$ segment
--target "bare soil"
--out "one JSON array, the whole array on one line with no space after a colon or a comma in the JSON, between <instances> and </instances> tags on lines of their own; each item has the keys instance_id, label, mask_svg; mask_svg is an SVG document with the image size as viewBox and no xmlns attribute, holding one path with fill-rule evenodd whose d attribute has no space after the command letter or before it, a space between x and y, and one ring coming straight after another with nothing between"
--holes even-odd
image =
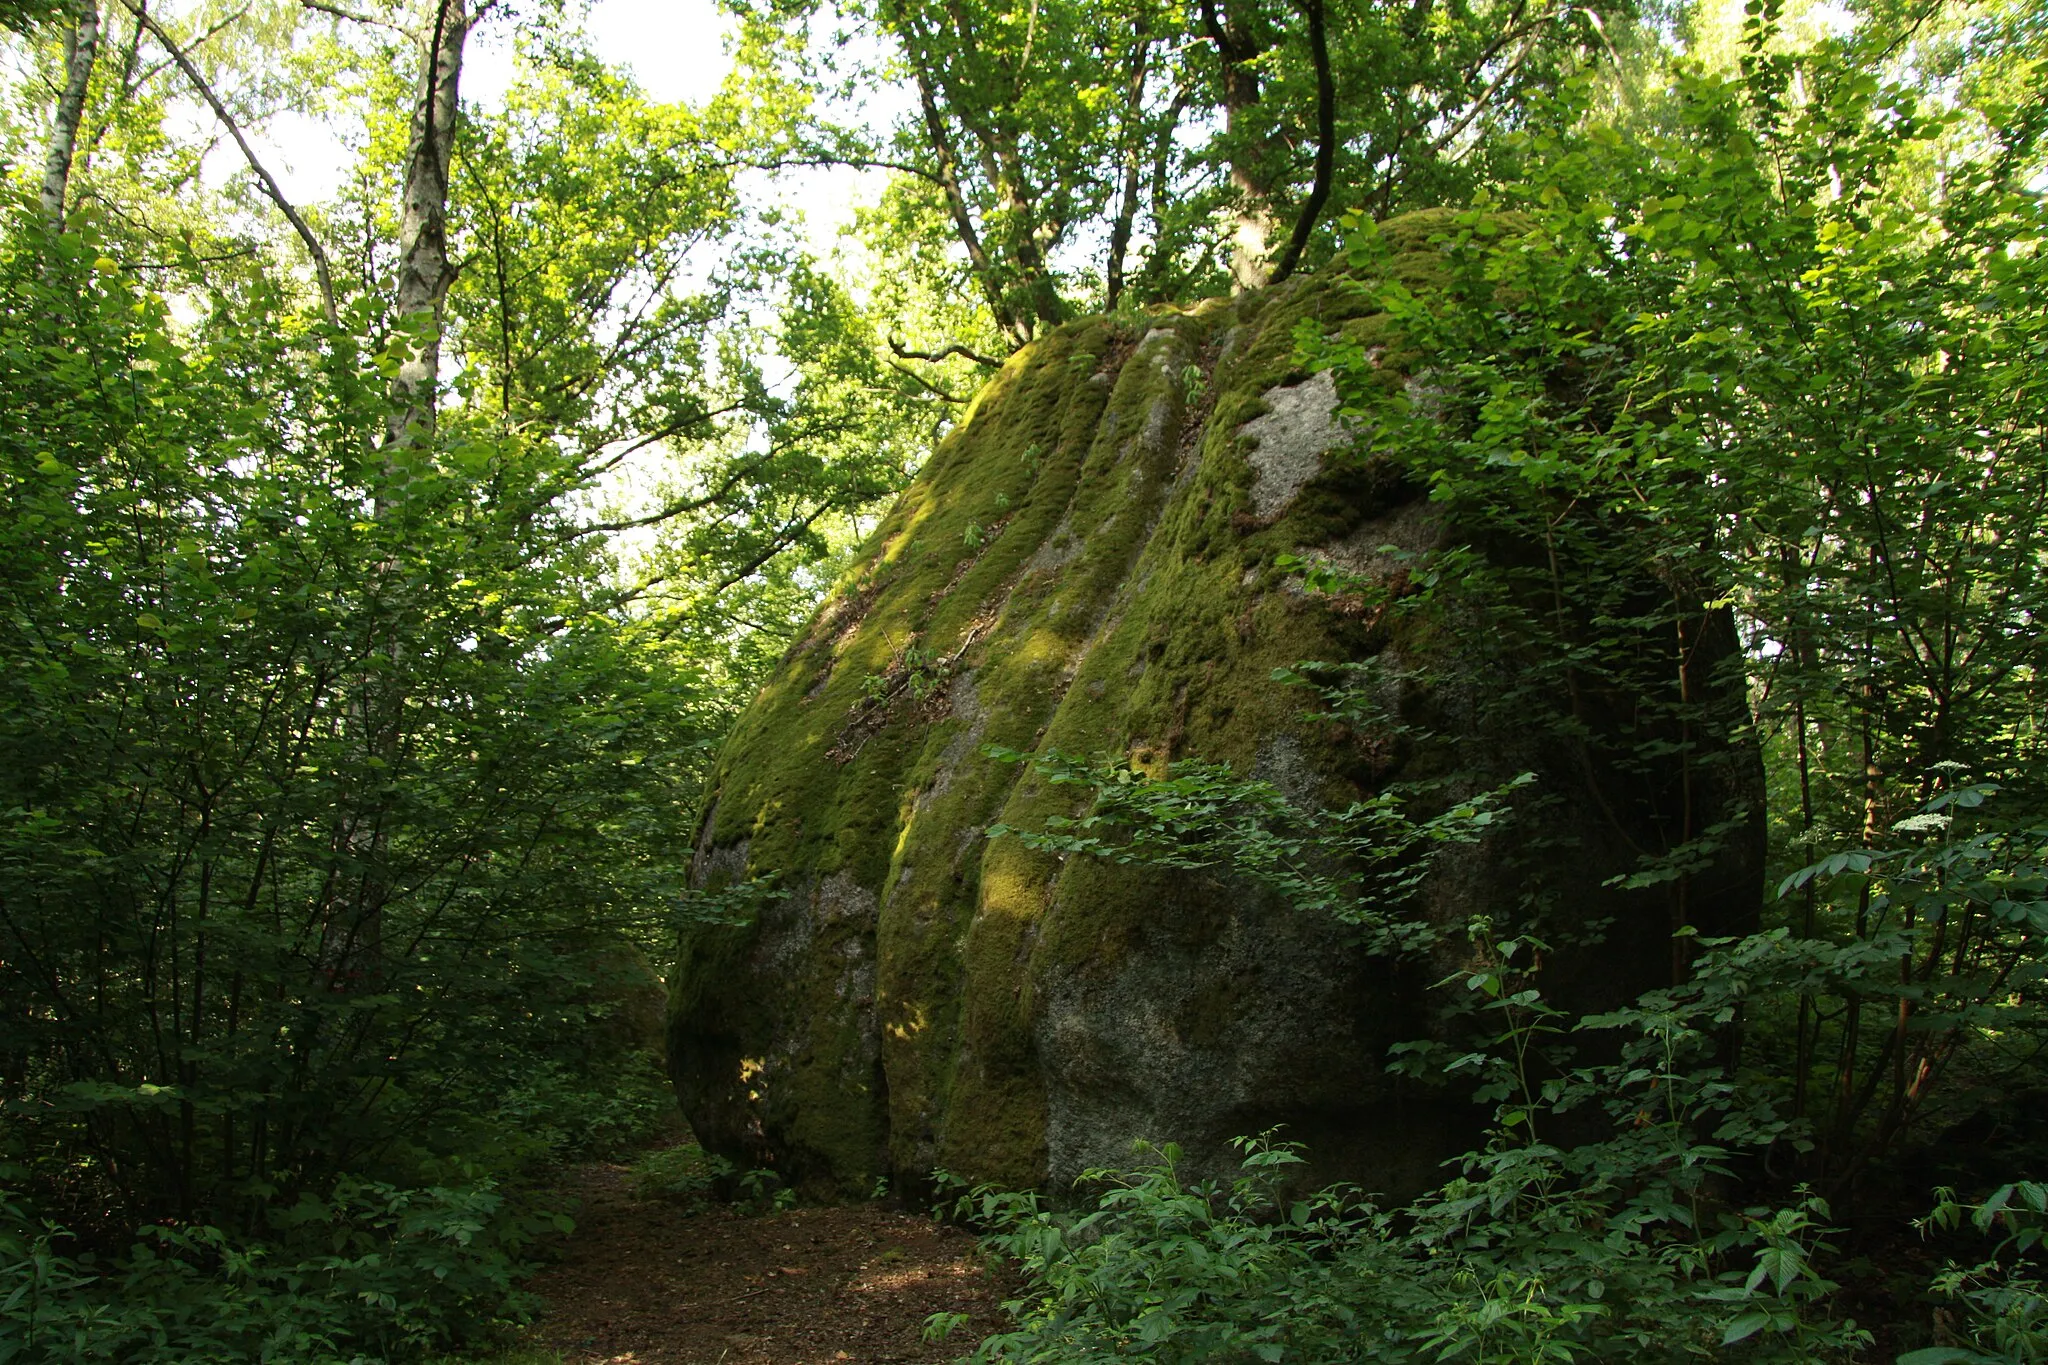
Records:
<instances>
[{"instance_id":1,"label":"bare soil","mask_svg":"<svg viewBox=\"0 0 2048 1365\"><path fill-rule=\"evenodd\" d=\"M560 1189L580 1204L562 1259L530 1282L549 1304L530 1339L560 1353L566 1365L832 1365L836 1362L939 1362L954 1359L1004 1323L999 1304L1007 1285L984 1263L971 1234L883 1204L795 1209L751 1217L726 1207L699 1209L634 1193L624 1165L582 1166L565 1175ZM927 1317L940 1311L966 1313L970 1320L944 1342L925 1342L921 1333Z\"/></svg>"}]
</instances>

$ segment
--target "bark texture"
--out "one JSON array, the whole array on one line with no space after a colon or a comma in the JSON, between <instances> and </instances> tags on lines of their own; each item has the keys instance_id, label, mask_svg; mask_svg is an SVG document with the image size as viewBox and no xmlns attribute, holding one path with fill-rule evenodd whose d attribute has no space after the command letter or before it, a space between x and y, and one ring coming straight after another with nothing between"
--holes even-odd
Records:
<instances>
[{"instance_id":1,"label":"bark texture","mask_svg":"<svg viewBox=\"0 0 2048 1365\"><path fill-rule=\"evenodd\" d=\"M76 0L75 17L65 34L65 85L59 96L46 155L39 199L42 215L53 232L62 232L66 217L68 188L100 35L100 19L95 0Z\"/></svg>"},{"instance_id":2,"label":"bark texture","mask_svg":"<svg viewBox=\"0 0 2048 1365\"><path fill-rule=\"evenodd\" d=\"M469 22L466 0L439 0L422 48L401 205L396 311L400 324L415 330L415 339L393 385L398 407L391 420L389 439L398 444L433 430L440 355L440 331L444 302L456 272L449 258L446 226L449 178L463 57Z\"/></svg>"}]
</instances>

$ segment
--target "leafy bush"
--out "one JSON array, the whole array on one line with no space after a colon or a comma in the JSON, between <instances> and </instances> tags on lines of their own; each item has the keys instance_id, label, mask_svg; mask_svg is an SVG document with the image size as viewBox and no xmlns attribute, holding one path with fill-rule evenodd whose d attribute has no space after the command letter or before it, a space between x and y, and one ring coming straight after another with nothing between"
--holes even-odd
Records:
<instances>
[{"instance_id":1,"label":"leafy bush","mask_svg":"<svg viewBox=\"0 0 2048 1365\"><path fill-rule=\"evenodd\" d=\"M1191 871L1226 869L1276 892L1298 911L1330 915L1359 930L1367 942L1386 952L1426 949L1437 937L1427 924L1399 913L1422 879L1430 855L1447 845L1472 843L1505 815L1505 799L1533 779L1526 773L1497 788L1450 801L1442 783L1398 783L1342 809L1314 809L1297 804L1270 780L1239 777L1226 763L1176 762L1165 775L1150 777L1119 756L1082 762L1053 749L1036 757L990 743L983 754L1002 763L1030 763L1049 784L1093 787L1094 803L1086 816L1047 816L1042 831L992 824L988 838L1011 837L1033 849ZM1318 688L1333 705L1356 698L1358 688ZM1275 680L1313 683L1289 670ZM1418 809L1433 803L1445 808L1418 818Z\"/></svg>"},{"instance_id":2,"label":"leafy bush","mask_svg":"<svg viewBox=\"0 0 2048 1365\"><path fill-rule=\"evenodd\" d=\"M38 1193L131 1221L211 1222L257 1236L243 1189L262 1183L288 1202L350 1173L409 1179L379 1164L401 1147L443 1158L473 1148L484 1125L559 1128L559 1145L612 1143L641 1124L657 1090L641 1068L600 1105L598 1083L566 1104L565 1076L609 1084L604 1068L636 1044L633 1003L654 982L632 945L660 943L684 899L689 794L731 701L615 600L604 555L572 533L551 445L448 426L441 446L374 451L390 405L369 317L308 331L278 296L221 300L187 325L108 257L86 221L58 239L0 220L0 383L13 415L0 435L0 611L11 623L0 649L0 1085L12 1115L0 1158L34 1162Z\"/></svg>"},{"instance_id":3,"label":"leafy bush","mask_svg":"<svg viewBox=\"0 0 2048 1365\"><path fill-rule=\"evenodd\" d=\"M516 1126L557 1158L590 1159L613 1157L662 1137L680 1121L675 1095L657 1057L636 1051L594 1059L583 1067L558 1058L536 1057L500 1098L493 1119Z\"/></svg>"},{"instance_id":4,"label":"leafy bush","mask_svg":"<svg viewBox=\"0 0 2048 1365\"><path fill-rule=\"evenodd\" d=\"M990 1249L1020 1264L1033 1288L1012 1306L1020 1328L982 1343L978 1360L1030 1362L1114 1360L1469 1361L1749 1359L1809 1362L1853 1358L1872 1338L1834 1312L1828 1201L1803 1186L1761 1200L1743 1195L1773 1163L1795 1165L1817 1142L1811 1123L1789 1111L1798 1092L1782 1071L1730 1068L1731 1043L1745 1019L1758 1030L1812 996L1853 1000L1915 1022L1880 1042L1882 1063L1928 1069L2028 1049L2038 1027L2030 990L2048 957L2048 829L2000 813L1992 786L1948 782L1894 829L1891 845L1830 855L1785 877L1778 891L1864 906L1861 934L1802 940L1784 926L1744 938L1698 941L1687 978L1611 1013L1570 1020L1544 998L1539 977L1545 945L1472 920L1465 968L1442 981L1463 1034L1394 1046L1389 1069L1441 1084L1464 1083L1494 1114L1486 1145L1459 1158L1456 1177L1403 1209L1385 1212L1346 1188L1290 1201L1275 1176L1300 1158L1270 1141L1249 1143L1244 1176L1227 1186L1185 1184L1169 1146L1132 1171L1092 1171L1100 1193L1078 1214L1048 1210L1036 1197L980 1188L959 1197L955 1211L989 1229ZM1260 873L1262 841L1218 822L1241 805L1242 784L1208 767L1192 783L1070 767L1070 779L1099 784L1098 814L1031 837L1072 852ZM1913 1353L1914 1365L2039 1359L2048 1319L2038 1278L2026 1263L2048 1225L2048 1191L2022 1181L1971 1207L1946 1198L1926 1225L2007 1230L1998 1258L1948 1270L1932 1286L1962 1306L1970 1342ZM1972 970L1901 974L1899 966L1943 952L1960 963L1966 939ZM1311 866L1334 858L1300 812L1287 812Z\"/></svg>"},{"instance_id":5,"label":"leafy bush","mask_svg":"<svg viewBox=\"0 0 2048 1365\"><path fill-rule=\"evenodd\" d=\"M531 1315L536 1301L516 1288L524 1253L538 1235L568 1228L567 1219L522 1209L486 1181L460 1187L404 1190L374 1182L346 1179L327 1200L308 1197L272 1215L273 1239L244 1242L212 1226L147 1226L125 1254L109 1259L65 1250L73 1235L49 1223L36 1224L16 1202L0 1200L0 1362L291 1362L296 1365L411 1359L423 1351L480 1340Z\"/></svg>"},{"instance_id":6,"label":"leafy bush","mask_svg":"<svg viewBox=\"0 0 2048 1365\"><path fill-rule=\"evenodd\" d=\"M1425 488L1459 544L1409 559L1392 611L1424 615L1511 664L1478 704L1623 772L1682 777L1685 812L1616 884L1673 926L1672 985L1608 1015L1572 1020L1542 996L1532 904L1476 905L1472 952L1433 1040L1395 1049L1395 1070L1472 1087L1494 1124L1442 1187L1396 1211L1336 1190L1297 1205L1270 1180L1286 1149L1257 1146L1243 1180L1188 1187L1165 1149L1133 1171L1097 1172L1097 1197L1075 1214L987 1190L962 1201L1030 1278L1014 1331L983 1343L980 1360L1550 1361L1851 1358L1873 1339L1841 1314L1830 1206L1858 1200L1859 1223L1914 1192L1901 1158L1999 1095L2038 1086L2048 963L2048 823L2037 688L2048 571L2040 543L2047 206L2037 181L2048 127L2037 29L1975 16L1944 32L1885 8L1855 9L1839 36L1793 51L1773 0L1748 5L1731 72L1673 62L1654 109L1602 110L1589 77L1528 109L1525 177L1468 213L1446 214L1425 292L1362 217L1347 251L1362 299L1393 332L1300 323L1305 365L1328 371L1365 440L1351 452ZM1047 775L1097 787L1090 815L1023 835L1043 848L1263 879L1306 913L1337 914L1401 953L1407 925L1381 931L1344 903L1418 827L1296 808L1212 765L1184 764L1161 780L1070 765ZM1949 1303L1910 1365L2041 1360L2048 1331L2035 1241L2048 1193L2021 1181L1943 1201L1928 1225L2005 1231L1994 1257L1948 1267L1931 1287ZM1689 892L1716 848L1757 831L1742 819L1698 821L1693 791L1716 753L1743 757L1752 738L1762 762L1768 849L1783 878L1753 937L1701 942ZM1702 702L1692 671L1711 630L1738 642L1721 695L1747 701L1720 714ZM1637 720L1594 733L1577 703L1586 694L1643 699ZM1310 593L1359 589L1336 565L1296 561ZM1967 1152L1970 1180L1994 1185L2012 1170L2001 1153ZM1287 885L1273 867L1339 870Z\"/></svg>"},{"instance_id":7,"label":"leafy bush","mask_svg":"<svg viewBox=\"0 0 2048 1365\"><path fill-rule=\"evenodd\" d=\"M1969 1345L1944 1344L1909 1353L1900 1359L1899 1365L2019 1365L2048 1359L2048 1287L2029 1258L2042 1244L2044 1230L2048 1230L2048 1185L2027 1181L2005 1184L1978 1205L1963 1204L1946 1190L1923 1227L1956 1229L1966 1220L1982 1233L2003 1227L2006 1233L1992 1256L1968 1268L1952 1264L1934 1281L1937 1292L1962 1306Z\"/></svg>"},{"instance_id":8,"label":"leafy bush","mask_svg":"<svg viewBox=\"0 0 2048 1365\"><path fill-rule=\"evenodd\" d=\"M1142 1357L1163 1362L1220 1359L1342 1359L1342 1340L1358 1318L1358 1285L1329 1271L1339 1255L1369 1243L1387 1220L1335 1190L1285 1206L1278 1200L1273 1171L1300 1158L1284 1147L1246 1142L1245 1175L1226 1188L1185 1185L1177 1173L1178 1148L1140 1146L1151 1162L1127 1172L1093 1171L1083 1178L1105 1188L1092 1210L1074 1215L1045 1209L1037 1195L980 1188L959 1194L953 1212L989 1230L986 1247L1018 1265L1036 1285L1035 1297L1008 1305L1020 1317L1020 1330L982 1342L976 1360L1096 1362Z\"/></svg>"},{"instance_id":9,"label":"leafy bush","mask_svg":"<svg viewBox=\"0 0 2048 1365\"><path fill-rule=\"evenodd\" d=\"M738 1170L730 1161L705 1151L694 1143L686 1143L648 1153L633 1165L629 1178L633 1191L642 1197L670 1199L693 1205L701 1205L710 1201L721 1187L729 1185Z\"/></svg>"},{"instance_id":10,"label":"leafy bush","mask_svg":"<svg viewBox=\"0 0 2048 1365\"><path fill-rule=\"evenodd\" d=\"M1648 996L1639 1008L1581 1022L1574 1031L1620 1033L1619 1061L1547 1072L1518 1063L1543 1036L1565 1031L1531 984L1523 943L1487 944L1493 964L1462 979L1501 1026L1494 1051L1448 1059L1448 1069L1501 1096L1488 1145L1459 1159L1459 1176L1399 1212L1382 1211L1349 1188L1288 1200L1275 1176L1301 1157L1269 1140L1246 1143L1245 1174L1226 1187L1184 1184L1170 1147L1133 1171L1090 1173L1104 1191L1080 1213L1049 1211L1036 1197L980 1188L959 1197L956 1212L989 1228L989 1248L1021 1265L1033 1288L1011 1306L1020 1328L984 1341L975 1359L1006 1362L1181 1361L1409 1362L1652 1361L1715 1358L1804 1362L1851 1358L1870 1338L1853 1323L1828 1317L1826 1202L1804 1192L1780 1207L1733 1203L1732 1157L1785 1136L1777 1116L1727 1083L1711 1059L1728 981L1710 953L1696 987ZM1600 1104L1614 1123L1603 1140L1560 1147L1544 1136L1564 1113Z\"/></svg>"},{"instance_id":11,"label":"leafy bush","mask_svg":"<svg viewBox=\"0 0 2048 1365\"><path fill-rule=\"evenodd\" d=\"M773 1170L757 1167L744 1170L725 1158L705 1151L692 1142L650 1152L635 1163L628 1180L640 1197L673 1200L698 1210L720 1200L742 1213L752 1216L795 1207L799 1195ZM878 1198L885 1187L877 1185Z\"/></svg>"}]
</instances>

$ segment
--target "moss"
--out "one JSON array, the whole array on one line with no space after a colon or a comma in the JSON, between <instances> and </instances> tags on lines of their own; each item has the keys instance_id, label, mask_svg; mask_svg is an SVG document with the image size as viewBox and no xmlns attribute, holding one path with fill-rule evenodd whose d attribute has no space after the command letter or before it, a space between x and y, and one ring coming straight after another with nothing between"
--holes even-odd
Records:
<instances>
[{"instance_id":1,"label":"moss","mask_svg":"<svg viewBox=\"0 0 2048 1365\"><path fill-rule=\"evenodd\" d=\"M1387 642L1353 617L1291 590L1266 569L1276 552L1331 542L1409 493L1371 460L1334 461L1271 525L1250 521L1243 424L1265 411L1268 390L1303 379L1294 336L1302 323L1398 343L1339 271L1261 293L1153 314L1142 333L1096 318L1055 329L1006 363L856 556L831 599L735 728L718 766L705 846L744 851L749 872L778 875L794 894L754 928L687 933L672 981L671 1054L691 1118L708 1148L744 1155L764 1148L816 1190L864 1193L878 1174L916 1177L940 1163L966 1175L1034 1185L1047 1173L1048 1103L1039 1036L1047 990L1063 980L1113 977L1131 952L1163 933L1209 934L1221 909L1182 887L1187 918L1177 931L1158 923L1157 890L1139 870L1057 860L980 834L995 820L1025 826L1073 809L1073 794L981 756L981 746L1140 754L1155 764L1190 754L1252 767L1271 735L1299 732L1310 765L1333 773L1356 761L1337 738L1297 724L1306 699L1271 682L1273 669L1312 657L1361 657ZM1446 225L1442 215L1388 223L1395 274L1420 286L1442 268L1426 239ZM872 702L873 687L906 677L913 648L935 690ZM818 901L825 886L858 888L862 914L835 920Z\"/></svg>"}]
</instances>

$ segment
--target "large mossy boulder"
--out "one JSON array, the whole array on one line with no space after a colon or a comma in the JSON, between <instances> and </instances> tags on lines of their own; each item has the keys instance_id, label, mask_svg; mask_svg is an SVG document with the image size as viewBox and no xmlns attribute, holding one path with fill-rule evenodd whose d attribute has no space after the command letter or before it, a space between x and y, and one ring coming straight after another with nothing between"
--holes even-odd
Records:
<instances>
[{"instance_id":1,"label":"large mossy boulder","mask_svg":"<svg viewBox=\"0 0 2048 1365\"><path fill-rule=\"evenodd\" d=\"M917 1181L935 1168L1021 1187L1061 1187L1087 1167L1128 1160L1133 1139L1179 1142L1197 1167L1228 1166L1231 1138L1276 1127L1307 1146L1315 1174L1398 1194L1422 1187L1482 1117L1465 1097L1388 1074L1388 1047L1435 1029L1430 983L1455 965L1452 933L1434 959L1401 962L1370 951L1352 930L1227 881L1044 853L984 831L1074 812L1075 790L984 755L986 744L1031 753L1124 754L1151 770L1182 757L1226 761L1311 803L1340 802L1391 781L1435 777L1476 791L1526 771L1538 776L1503 833L1440 855L1406 911L1454 929L1476 914L1536 903L1565 918L1544 982L1568 1008L1605 1008L1670 979L1672 914L1665 890L1616 887L1669 816L1670 783L1618 770L1543 729L1513 727L1482 704L1500 663L1466 666L1456 626L1360 609L1356 596L1318 594L1274 567L1281 553L1324 557L1389 579L1404 570L1389 546L1424 552L1453 534L1426 498L1338 419L1331 377L1301 368L1294 336L1303 321L1380 345L1390 384L1426 372L1338 273L1140 320L1097 318L1059 327L1009 360L944 440L737 725L717 768L696 854L699 885L770 876L778 892L749 924L687 930L671 978L669 1061L686 1114L705 1146L818 1193L867 1194L879 1177ZM1705 934L1741 930L1757 905L1761 857L1754 758L1729 744L1713 776L1687 779L1688 820L1736 830L1688 881L1684 918ZM1383 735L1303 722L1313 698L1272 681L1276 667L1378 658L1386 662L1387 711L1413 723ZM1419 293L1441 276L1440 214L1392 221L1390 270ZM1732 635L1693 650L1733 651Z\"/></svg>"}]
</instances>

